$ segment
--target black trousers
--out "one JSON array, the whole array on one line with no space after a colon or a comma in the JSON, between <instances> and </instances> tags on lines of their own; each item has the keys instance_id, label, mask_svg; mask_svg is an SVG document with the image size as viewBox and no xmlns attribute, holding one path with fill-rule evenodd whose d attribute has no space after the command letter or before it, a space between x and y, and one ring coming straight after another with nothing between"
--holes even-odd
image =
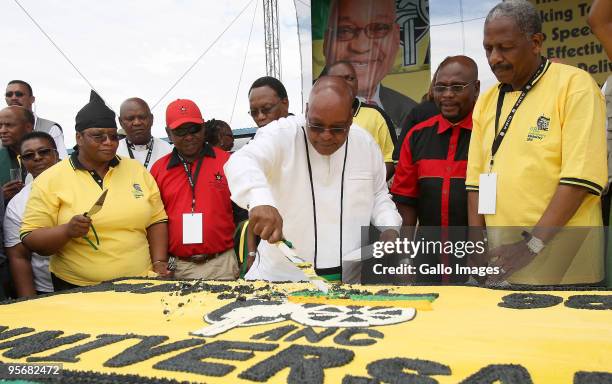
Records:
<instances>
[{"instance_id":1,"label":"black trousers","mask_svg":"<svg viewBox=\"0 0 612 384\"><path fill-rule=\"evenodd\" d=\"M54 289L55 292L77 288L79 288L79 286L72 284L61 279L52 273L51 274L52 282Z\"/></svg>"}]
</instances>

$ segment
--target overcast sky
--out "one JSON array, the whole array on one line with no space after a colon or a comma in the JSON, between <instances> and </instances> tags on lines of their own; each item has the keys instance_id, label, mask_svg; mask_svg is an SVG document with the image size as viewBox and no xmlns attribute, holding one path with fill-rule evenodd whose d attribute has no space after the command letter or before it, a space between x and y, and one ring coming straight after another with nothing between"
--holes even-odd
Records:
<instances>
[{"instance_id":1,"label":"overcast sky","mask_svg":"<svg viewBox=\"0 0 612 384\"><path fill-rule=\"evenodd\" d=\"M18 4L22 6L100 93L110 107L117 111L120 104L126 98L136 96L143 98L155 109L154 135L163 137L165 106L176 98L191 98L200 106L205 119L214 118L230 121L233 128L254 126L248 112L247 91L253 81L265 73L262 0L104 0L1 0L0 8L3 21L0 25L0 83L5 84L12 79L23 79L34 87L37 114L60 123L64 129L67 147L74 145L74 115L88 100L90 86L32 22ZM296 11L293 0L278 0L282 63L282 81L287 87L293 112L301 112L302 75L307 79L311 78L310 66L301 67ZM460 20L459 0L430 0L432 63L434 69L445 56L462 54L462 24L435 26ZM465 53L478 62L484 89L495 82L487 65L482 47L483 18L496 0L463 0L463 20L482 18L464 23ZM308 9L309 0L296 0L299 14ZM171 91L171 86L204 54L201 59ZM302 42L309 44L310 36L302 33ZM219 38L221 34L238 15L235 23ZM241 82L240 74L246 56L246 62ZM251 25L253 29L247 52ZM306 50L305 57L309 57L310 51Z\"/></svg>"}]
</instances>

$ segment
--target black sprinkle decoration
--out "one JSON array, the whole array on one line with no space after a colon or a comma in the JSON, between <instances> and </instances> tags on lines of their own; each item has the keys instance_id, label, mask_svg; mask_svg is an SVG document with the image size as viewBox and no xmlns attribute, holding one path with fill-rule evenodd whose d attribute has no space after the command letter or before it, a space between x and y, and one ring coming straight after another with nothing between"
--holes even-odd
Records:
<instances>
[{"instance_id":1,"label":"black sprinkle decoration","mask_svg":"<svg viewBox=\"0 0 612 384\"><path fill-rule=\"evenodd\" d=\"M512 364L503 364L497 365L493 365L489 365L481 369L461 382L460 384L490 384L494 383L507 384L534 384L529 373L523 366Z\"/></svg>"},{"instance_id":2,"label":"black sprinkle decoration","mask_svg":"<svg viewBox=\"0 0 612 384\"><path fill-rule=\"evenodd\" d=\"M298 328L296 325L290 324L284 326L278 327L271 330L267 331L251 336L250 339L253 340L277 341L291 332Z\"/></svg>"},{"instance_id":3,"label":"black sprinkle decoration","mask_svg":"<svg viewBox=\"0 0 612 384\"><path fill-rule=\"evenodd\" d=\"M350 350L330 347L323 347L296 345L292 345L279 353L249 368L238 375L240 378L257 382L266 382L276 374L287 368L291 368L287 380L287 384L322 384L324 380L324 369L343 366L351 362L354 357L354 352Z\"/></svg>"},{"instance_id":4,"label":"black sprinkle decoration","mask_svg":"<svg viewBox=\"0 0 612 384\"><path fill-rule=\"evenodd\" d=\"M596 310L612 310L612 295L577 295L575 296L571 296L565 301L564 305L569 308L577 309Z\"/></svg>"},{"instance_id":5,"label":"black sprinkle decoration","mask_svg":"<svg viewBox=\"0 0 612 384\"><path fill-rule=\"evenodd\" d=\"M523 293L513 293L502 297L502 302L498 303L499 307L514 309L526 309L545 308L554 306L559 304L564 300L561 297L547 294Z\"/></svg>"},{"instance_id":6,"label":"black sprinkle decoration","mask_svg":"<svg viewBox=\"0 0 612 384\"><path fill-rule=\"evenodd\" d=\"M48 356L42 356L28 357L27 362L66 362L75 363L80 361L79 355L92 350L108 345L113 344L132 337L128 335L104 335L98 335L96 340L91 341L84 344L60 351Z\"/></svg>"},{"instance_id":7,"label":"black sprinkle decoration","mask_svg":"<svg viewBox=\"0 0 612 384\"><path fill-rule=\"evenodd\" d=\"M367 365L368 374L381 381L393 384L435 384L437 381L428 376L443 375L451 375L452 372L449 366L432 361L416 359L402 358L393 358L375 361ZM404 371L407 370L416 371L416 373L409 373Z\"/></svg>"},{"instance_id":8,"label":"black sprinkle decoration","mask_svg":"<svg viewBox=\"0 0 612 384\"><path fill-rule=\"evenodd\" d=\"M612 384L612 372L588 372L580 371L575 373L574 377L573 384Z\"/></svg>"},{"instance_id":9,"label":"black sprinkle decoration","mask_svg":"<svg viewBox=\"0 0 612 384\"><path fill-rule=\"evenodd\" d=\"M376 343L377 341L374 339L383 339L384 335L383 333L374 329L362 328L347 328L334 337L334 343L339 345L350 346L368 346ZM371 338L365 338L357 339L353 340L352 337L359 334L363 334Z\"/></svg>"},{"instance_id":10,"label":"black sprinkle decoration","mask_svg":"<svg viewBox=\"0 0 612 384\"><path fill-rule=\"evenodd\" d=\"M60 337L58 337L64 333L63 331L44 331L8 341L0 343L0 350L5 349L10 349L2 354L3 356L14 359L18 359L37 353L52 349L67 344L71 344L90 337L90 334L78 333L73 335Z\"/></svg>"}]
</instances>

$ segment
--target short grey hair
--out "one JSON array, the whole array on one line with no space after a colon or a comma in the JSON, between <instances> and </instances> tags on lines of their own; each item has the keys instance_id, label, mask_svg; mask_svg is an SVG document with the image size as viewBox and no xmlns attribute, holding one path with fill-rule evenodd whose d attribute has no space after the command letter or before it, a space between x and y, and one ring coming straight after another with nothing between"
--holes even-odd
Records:
<instances>
[{"instance_id":1,"label":"short grey hair","mask_svg":"<svg viewBox=\"0 0 612 384\"><path fill-rule=\"evenodd\" d=\"M521 32L529 36L542 32L542 23L537 10L531 3L526 0L507 0L498 4L490 10L485 20L485 25L498 17L507 17L513 19Z\"/></svg>"}]
</instances>

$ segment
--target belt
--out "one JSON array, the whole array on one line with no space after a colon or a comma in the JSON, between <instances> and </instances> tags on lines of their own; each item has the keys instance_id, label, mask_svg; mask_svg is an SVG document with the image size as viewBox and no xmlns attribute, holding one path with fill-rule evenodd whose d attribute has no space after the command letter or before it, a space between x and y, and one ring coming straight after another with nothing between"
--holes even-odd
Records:
<instances>
[{"instance_id":1,"label":"belt","mask_svg":"<svg viewBox=\"0 0 612 384\"><path fill-rule=\"evenodd\" d=\"M215 258L225 252L224 250L224 252L220 252L211 254L198 254L187 257L177 257L177 259L186 262L191 262L197 264L202 264L207 262Z\"/></svg>"}]
</instances>

